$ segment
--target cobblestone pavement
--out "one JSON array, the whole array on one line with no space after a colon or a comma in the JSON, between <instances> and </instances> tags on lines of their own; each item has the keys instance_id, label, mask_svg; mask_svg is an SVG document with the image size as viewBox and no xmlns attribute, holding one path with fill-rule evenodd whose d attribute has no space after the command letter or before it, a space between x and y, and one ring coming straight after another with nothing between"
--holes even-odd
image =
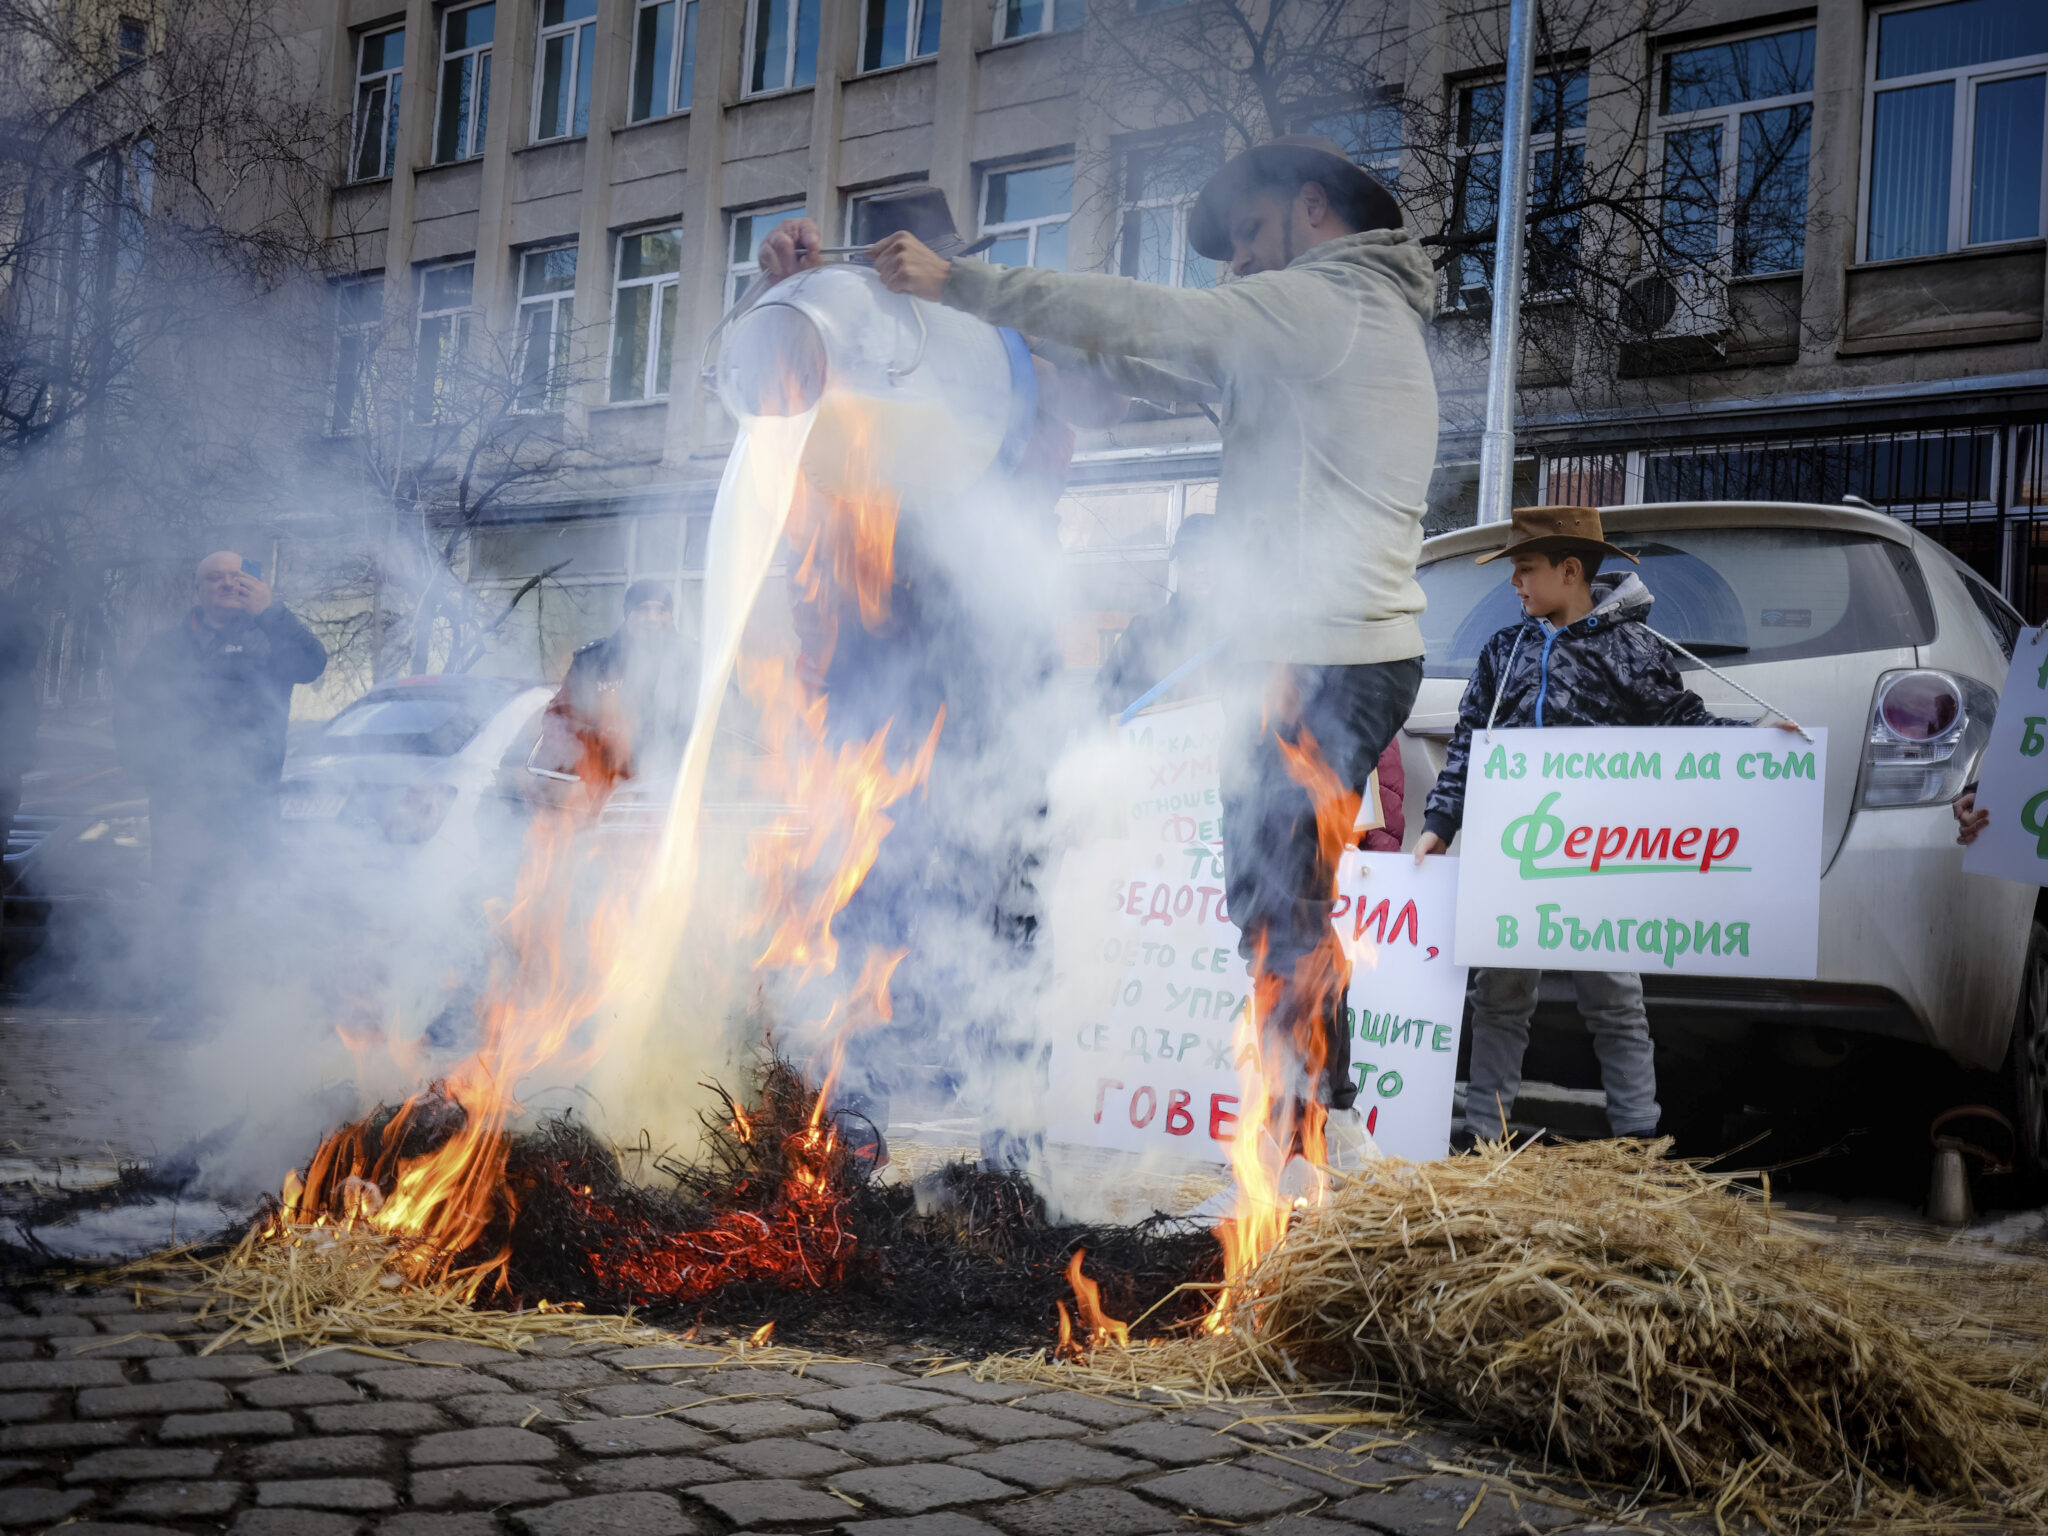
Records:
<instances>
[{"instance_id":1,"label":"cobblestone pavement","mask_svg":"<svg viewBox=\"0 0 2048 1536\"><path fill-rule=\"evenodd\" d=\"M1481 1481L1429 1473L1428 1460L1456 1452L1450 1438L1349 1435L1312 1448L1284 1427L953 1374L927 1379L883 1363L808 1363L800 1373L732 1363L730 1355L686 1345L549 1344L518 1356L462 1342L411 1345L408 1361L342 1350L314 1356L288 1371L248 1347L199 1355L206 1334L189 1312L138 1312L127 1295L61 1296L0 1309L0 1528L87 1536L228 1530L236 1536L682 1536L694 1533L848 1532L868 1536L1106 1536L1239 1528L1280 1536L1490 1536L1564 1529L1580 1517L1495 1490L1479 1500Z\"/></svg>"}]
</instances>

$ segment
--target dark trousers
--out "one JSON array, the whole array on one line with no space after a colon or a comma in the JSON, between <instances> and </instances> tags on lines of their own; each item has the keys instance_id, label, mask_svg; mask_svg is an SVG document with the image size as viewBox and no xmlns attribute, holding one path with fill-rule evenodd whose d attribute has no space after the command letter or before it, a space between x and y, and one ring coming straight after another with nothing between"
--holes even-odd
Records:
<instances>
[{"instance_id":1,"label":"dark trousers","mask_svg":"<svg viewBox=\"0 0 2048 1536\"><path fill-rule=\"evenodd\" d=\"M1418 658L1375 664L1289 667L1295 703L1291 718L1268 717L1266 706L1272 668L1239 669L1226 702L1226 743L1222 765L1222 824L1228 916L1240 932L1240 952L1267 983L1258 994L1271 1000L1264 1022L1269 1055L1279 1041L1292 1052L1301 1009L1316 1006L1326 1051L1321 1099L1332 1108L1349 1108L1356 1096L1341 986L1316 999L1296 997L1295 967L1323 945L1335 956L1335 930L1329 914L1336 870L1319 842L1314 799L1283 757L1281 741L1297 746L1305 730L1345 790L1360 794L1379 757L1412 708L1422 677L1422 661Z\"/></svg>"}]
</instances>

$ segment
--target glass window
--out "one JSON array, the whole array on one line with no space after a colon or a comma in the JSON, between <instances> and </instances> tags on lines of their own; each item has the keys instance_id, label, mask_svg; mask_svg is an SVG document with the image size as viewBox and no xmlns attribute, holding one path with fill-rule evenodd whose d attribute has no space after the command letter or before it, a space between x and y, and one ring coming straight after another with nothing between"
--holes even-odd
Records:
<instances>
[{"instance_id":1,"label":"glass window","mask_svg":"<svg viewBox=\"0 0 2048 1536\"><path fill-rule=\"evenodd\" d=\"M316 751L331 754L363 754L386 753L446 757L460 750L523 686L515 682L489 682L479 679L464 687L440 687L414 683L373 691L341 711L324 728Z\"/></svg>"},{"instance_id":2,"label":"glass window","mask_svg":"<svg viewBox=\"0 0 2048 1536\"><path fill-rule=\"evenodd\" d=\"M983 182L983 201L980 234L1001 237L984 255L993 264L1065 270L1067 257L1067 222L1072 212L1073 164L1069 160L1048 165L986 173Z\"/></svg>"},{"instance_id":3,"label":"glass window","mask_svg":"<svg viewBox=\"0 0 2048 1536\"><path fill-rule=\"evenodd\" d=\"M2048 123L2048 7L2037 0L1951 0L1880 13L1870 59L1864 256L1874 261L1940 254L1974 245L2038 238L2043 233L2042 174Z\"/></svg>"},{"instance_id":4,"label":"glass window","mask_svg":"<svg viewBox=\"0 0 2048 1536\"><path fill-rule=\"evenodd\" d=\"M1086 0L1003 0L997 11L998 40L1007 40L1049 32L1080 29L1085 20Z\"/></svg>"},{"instance_id":5,"label":"glass window","mask_svg":"<svg viewBox=\"0 0 2048 1536\"><path fill-rule=\"evenodd\" d=\"M725 308L730 310L760 270L758 257L762 242L775 227L789 219L800 217L805 213L802 205L778 210L735 215L732 220L730 253L725 294Z\"/></svg>"},{"instance_id":6,"label":"glass window","mask_svg":"<svg viewBox=\"0 0 2048 1536\"><path fill-rule=\"evenodd\" d=\"M356 181L393 175L397 150L405 29L399 27L362 35L358 41L357 81L352 134L351 175Z\"/></svg>"},{"instance_id":7,"label":"glass window","mask_svg":"<svg viewBox=\"0 0 2048 1536\"><path fill-rule=\"evenodd\" d=\"M756 94L810 85L815 81L819 26L819 0L754 0L748 11L746 94Z\"/></svg>"},{"instance_id":8,"label":"glass window","mask_svg":"<svg viewBox=\"0 0 2048 1536\"><path fill-rule=\"evenodd\" d=\"M442 50L435 163L448 163L478 156L483 152L490 86L495 3L487 3L446 11L442 21Z\"/></svg>"},{"instance_id":9,"label":"glass window","mask_svg":"<svg viewBox=\"0 0 2048 1536\"><path fill-rule=\"evenodd\" d=\"M637 10L629 119L636 122L689 109L692 98L699 0L641 0Z\"/></svg>"},{"instance_id":10,"label":"glass window","mask_svg":"<svg viewBox=\"0 0 2048 1536\"><path fill-rule=\"evenodd\" d=\"M566 394L577 255L574 245L525 253L521 258L515 408L523 411L558 410Z\"/></svg>"},{"instance_id":11,"label":"glass window","mask_svg":"<svg viewBox=\"0 0 2048 1536\"><path fill-rule=\"evenodd\" d=\"M1220 146L1213 141L1171 143L1133 148L1125 152L1120 269L1124 275L1171 286L1213 287L1217 279L1217 265L1188 246L1186 224L1196 196L1221 163Z\"/></svg>"},{"instance_id":12,"label":"glass window","mask_svg":"<svg viewBox=\"0 0 2048 1536\"><path fill-rule=\"evenodd\" d=\"M1583 167L1587 93L1585 72L1540 76L1533 82L1531 135L1533 151L1529 192L1524 289L1526 298L1565 293L1572 285L1578 261L1580 187ZM1504 84L1496 81L1460 89L1453 174L1453 237L1462 250L1449 267L1450 307L1486 307L1490 302L1504 98Z\"/></svg>"},{"instance_id":13,"label":"glass window","mask_svg":"<svg viewBox=\"0 0 2048 1536\"><path fill-rule=\"evenodd\" d=\"M865 0L861 69L870 71L902 64L909 60L933 56L938 52L942 0Z\"/></svg>"},{"instance_id":14,"label":"glass window","mask_svg":"<svg viewBox=\"0 0 2048 1536\"><path fill-rule=\"evenodd\" d=\"M1381 102L1360 107L1325 111L1299 121L1296 132L1323 136L1338 144L1354 162L1373 172L1391 191L1398 188L1402 137L1402 115L1399 103Z\"/></svg>"},{"instance_id":15,"label":"glass window","mask_svg":"<svg viewBox=\"0 0 2048 1536\"><path fill-rule=\"evenodd\" d=\"M596 0L542 0L533 138L543 140L582 135L588 133L592 72L594 66Z\"/></svg>"},{"instance_id":16,"label":"glass window","mask_svg":"<svg viewBox=\"0 0 2048 1536\"><path fill-rule=\"evenodd\" d=\"M422 420L434 420L445 407L468 343L474 269L472 261L421 268L415 380L415 413Z\"/></svg>"},{"instance_id":17,"label":"glass window","mask_svg":"<svg viewBox=\"0 0 2048 1536\"><path fill-rule=\"evenodd\" d=\"M664 398L669 394L681 249L680 228L624 235L619 240L613 311L613 343L609 398L615 402Z\"/></svg>"},{"instance_id":18,"label":"glass window","mask_svg":"<svg viewBox=\"0 0 2048 1536\"><path fill-rule=\"evenodd\" d=\"M338 436L362 431L368 422L371 369L382 326L383 279L380 275L347 279L334 285L336 324L335 387L329 430Z\"/></svg>"},{"instance_id":19,"label":"glass window","mask_svg":"<svg viewBox=\"0 0 2048 1536\"><path fill-rule=\"evenodd\" d=\"M146 21L132 16L120 16L116 28L116 59L118 68L126 68L142 61L147 52L148 32Z\"/></svg>"}]
</instances>

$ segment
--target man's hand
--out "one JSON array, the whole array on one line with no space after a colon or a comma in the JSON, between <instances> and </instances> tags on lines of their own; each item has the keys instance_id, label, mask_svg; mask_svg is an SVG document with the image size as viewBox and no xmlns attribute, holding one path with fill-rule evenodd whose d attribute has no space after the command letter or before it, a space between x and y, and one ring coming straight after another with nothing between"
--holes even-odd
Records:
<instances>
[{"instance_id":1,"label":"man's hand","mask_svg":"<svg viewBox=\"0 0 2048 1536\"><path fill-rule=\"evenodd\" d=\"M1421 865L1425 857L1432 854L1439 854L1445 852L1448 845L1434 833L1425 832L1418 840L1414 850L1414 861L1417 866Z\"/></svg>"},{"instance_id":2,"label":"man's hand","mask_svg":"<svg viewBox=\"0 0 2048 1536\"><path fill-rule=\"evenodd\" d=\"M1977 807L1974 792L1969 792L1962 795L1951 807L1958 826L1957 844L1967 846L1973 843L1990 822L1990 811Z\"/></svg>"},{"instance_id":3,"label":"man's hand","mask_svg":"<svg viewBox=\"0 0 2048 1536\"><path fill-rule=\"evenodd\" d=\"M906 294L932 302L939 301L951 270L951 261L939 256L913 235L899 230L868 249L868 254L886 287L893 293Z\"/></svg>"},{"instance_id":4,"label":"man's hand","mask_svg":"<svg viewBox=\"0 0 2048 1536\"><path fill-rule=\"evenodd\" d=\"M796 218L780 223L763 241L758 256L760 267L775 283L801 272L824 265L820 253L824 243L816 223L808 218Z\"/></svg>"}]
</instances>

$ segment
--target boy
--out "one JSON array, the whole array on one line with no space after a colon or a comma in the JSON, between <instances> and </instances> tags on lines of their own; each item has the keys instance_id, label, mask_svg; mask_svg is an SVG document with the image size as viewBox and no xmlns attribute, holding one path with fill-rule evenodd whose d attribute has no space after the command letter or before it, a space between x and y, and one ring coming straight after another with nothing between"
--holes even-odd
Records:
<instances>
[{"instance_id":1,"label":"boy","mask_svg":"<svg viewBox=\"0 0 2048 1536\"><path fill-rule=\"evenodd\" d=\"M1672 652L1644 624L1653 599L1635 572L1601 576L1606 556L1639 562L1604 539L1597 510L1577 506L1517 509L1508 545L1477 562L1509 557L1525 617L1486 642L1462 700L1443 770L1429 796L1415 860L1444 851L1461 823L1472 738L1491 726L1732 726L1746 723L1716 716L1681 682ZM1640 979L1636 973L1574 971L1577 999L1599 1060L1612 1135L1648 1138L1658 1126L1654 1062ZM1540 971L1488 968L1472 971L1472 1048L1464 1128L1452 1138L1461 1151L1481 1136L1499 1136L1517 1097Z\"/></svg>"}]
</instances>

